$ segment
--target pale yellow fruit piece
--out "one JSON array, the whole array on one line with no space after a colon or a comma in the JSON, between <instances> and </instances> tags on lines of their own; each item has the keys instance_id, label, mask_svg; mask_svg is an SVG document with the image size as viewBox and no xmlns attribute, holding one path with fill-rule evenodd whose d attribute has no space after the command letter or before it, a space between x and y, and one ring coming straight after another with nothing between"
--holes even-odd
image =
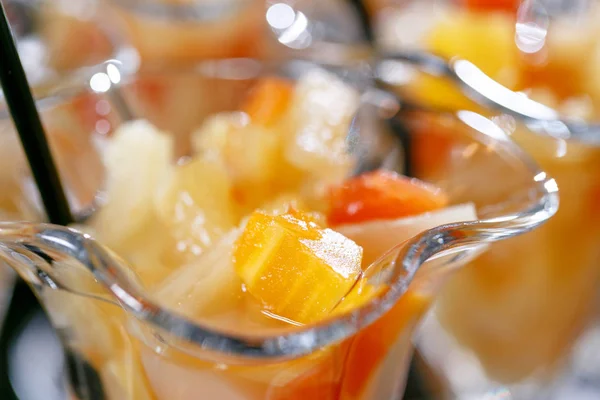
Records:
<instances>
[{"instance_id":1,"label":"pale yellow fruit piece","mask_svg":"<svg viewBox=\"0 0 600 400\"><path fill-rule=\"evenodd\" d=\"M223 159L227 142L231 131L237 130L241 129L249 124L250 120L249 116L242 112L224 112L208 117L201 126L192 133L191 139L193 150L204 157L209 158Z\"/></svg>"},{"instance_id":2,"label":"pale yellow fruit piece","mask_svg":"<svg viewBox=\"0 0 600 400\"><path fill-rule=\"evenodd\" d=\"M241 129L232 131L225 147L225 161L233 177L236 182L264 182L273 179L278 172L277 167L280 151L280 138L278 133L258 125L249 125Z\"/></svg>"},{"instance_id":3,"label":"pale yellow fruit piece","mask_svg":"<svg viewBox=\"0 0 600 400\"><path fill-rule=\"evenodd\" d=\"M232 199L230 179L224 167L221 163L200 158L196 158L187 163L176 167L157 192L156 203L156 211L160 219L168 228L176 241L176 251L192 258L199 255L233 227L237 220Z\"/></svg>"},{"instance_id":4,"label":"pale yellow fruit piece","mask_svg":"<svg viewBox=\"0 0 600 400\"><path fill-rule=\"evenodd\" d=\"M263 182L276 175L275 162L279 152L279 141L278 133L259 125L251 124L247 114L240 112L231 113L221 113L211 117L193 135L192 140L194 149L207 158L217 158L223 161L235 182Z\"/></svg>"},{"instance_id":5,"label":"pale yellow fruit piece","mask_svg":"<svg viewBox=\"0 0 600 400\"><path fill-rule=\"evenodd\" d=\"M334 75L323 70L315 69L301 77L297 84L291 103L287 124L283 129L289 130L285 148L285 156L290 163L301 170L311 172L317 177L344 177L348 172L350 162L347 139L351 122L359 106L359 93Z\"/></svg>"},{"instance_id":6,"label":"pale yellow fruit piece","mask_svg":"<svg viewBox=\"0 0 600 400\"><path fill-rule=\"evenodd\" d=\"M363 266L367 266L376 260L393 247L431 228L450 223L477 220L476 210L472 203L448 207L443 209L414 216L392 220L380 220L337 226L335 230L362 246L364 251L363 260Z\"/></svg>"},{"instance_id":7,"label":"pale yellow fruit piece","mask_svg":"<svg viewBox=\"0 0 600 400\"><path fill-rule=\"evenodd\" d=\"M159 131L146 121L139 120L126 123L119 127L107 145L103 158L106 169L107 183L105 196L106 200L91 222L92 227L97 233L100 240L108 246L117 248L127 241L139 234L153 214L153 199L157 186L169 169L171 164L173 143L169 136Z\"/></svg>"},{"instance_id":8,"label":"pale yellow fruit piece","mask_svg":"<svg viewBox=\"0 0 600 400\"><path fill-rule=\"evenodd\" d=\"M431 52L446 58L460 57L472 62L495 80L510 88L515 87L518 77L519 52L514 40L515 34L515 24L512 16L499 13L484 14L465 11L460 10L446 13L424 38L424 45ZM421 101L425 101L429 105L454 109L478 109L475 103L471 102L456 86L453 82L425 74L421 74L411 85L411 93Z\"/></svg>"},{"instance_id":9,"label":"pale yellow fruit piece","mask_svg":"<svg viewBox=\"0 0 600 400\"><path fill-rule=\"evenodd\" d=\"M306 206L304 201L297 194L289 193L284 194L280 195L262 205L260 209L266 213L274 215L279 215L284 214L291 209L300 210L306 210Z\"/></svg>"},{"instance_id":10,"label":"pale yellow fruit piece","mask_svg":"<svg viewBox=\"0 0 600 400\"><path fill-rule=\"evenodd\" d=\"M281 132L274 128L270 128L257 124L251 124L247 114L239 112L221 113L207 119L203 125L192 136L193 147L200 156L212 160L216 160L224 165L232 181L233 197L239 211L243 215L251 212L273 197L283 192L296 190L305 177L302 173L288 163L283 156Z\"/></svg>"},{"instance_id":11,"label":"pale yellow fruit piece","mask_svg":"<svg viewBox=\"0 0 600 400\"><path fill-rule=\"evenodd\" d=\"M316 321L326 316L348 292L357 279L361 272L360 264L362 256L362 249L352 241L333 230L320 228L309 215L297 211L277 216L272 216L256 211L248 221L244 231L236 244L234 252L234 265L248 292L259 300L267 310L296 322L305 323Z\"/></svg>"},{"instance_id":12,"label":"pale yellow fruit piece","mask_svg":"<svg viewBox=\"0 0 600 400\"><path fill-rule=\"evenodd\" d=\"M241 230L236 228L224 236L212 247L192 262L179 268L153 290L153 294L157 301L169 308L190 318L197 318L211 314L234 309L241 295L241 282L234 269L232 259L233 246L240 234Z\"/></svg>"}]
</instances>

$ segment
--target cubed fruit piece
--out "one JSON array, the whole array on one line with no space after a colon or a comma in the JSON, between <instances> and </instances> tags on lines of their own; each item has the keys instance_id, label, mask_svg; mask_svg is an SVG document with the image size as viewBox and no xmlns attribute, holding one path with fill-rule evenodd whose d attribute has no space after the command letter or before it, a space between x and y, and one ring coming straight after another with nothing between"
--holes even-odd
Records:
<instances>
[{"instance_id":1,"label":"cubed fruit piece","mask_svg":"<svg viewBox=\"0 0 600 400\"><path fill-rule=\"evenodd\" d=\"M101 241L110 247L117 247L139 234L153 214L153 201L156 188L170 168L173 144L171 138L159 131L146 121L139 120L126 123L119 127L108 143L103 159L106 169L107 180L105 202L91 221L92 226Z\"/></svg>"},{"instance_id":2,"label":"cubed fruit piece","mask_svg":"<svg viewBox=\"0 0 600 400\"><path fill-rule=\"evenodd\" d=\"M515 43L515 22L513 16L505 13L478 13L462 10L448 12L430 31L424 39L426 48L433 53L448 59L458 57L466 59L478 66L483 72L502 84L512 89L517 85L519 77L519 51ZM461 92L451 80L441 78L425 74L421 74L410 86L410 95L417 101L424 102L430 106L446 108L453 110L466 109L480 112L480 107Z\"/></svg>"},{"instance_id":3,"label":"cubed fruit piece","mask_svg":"<svg viewBox=\"0 0 600 400\"><path fill-rule=\"evenodd\" d=\"M329 229L323 229L313 222L309 216L300 212L296 212L275 216L271 216L258 211L252 214L241 237L236 244L234 252L234 265L248 292L260 300L266 309L291 320L303 323L310 323L326 316L348 292L354 284L361 272L362 249L353 242L342 235Z\"/></svg>"},{"instance_id":4,"label":"cubed fruit piece","mask_svg":"<svg viewBox=\"0 0 600 400\"><path fill-rule=\"evenodd\" d=\"M313 173L317 177L332 177L337 178L345 176L349 171L351 163L349 159L347 138L352 120L359 106L359 93L332 74L320 69L315 69L302 76L296 86L290 107L290 115L287 121L288 139L286 143L285 154L290 163L302 170Z\"/></svg>"},{"instance_id":5,"label":"cubed fruit piece","mask_svg":"<svg viewBox=\"0 0 600 400\"><path fill-rule=\"evenodd\" d=\"M287 111L292 98L294 87L290 81L281 78L273 77L269 77L261 80L256 84L245 101L242 106L242 110L250 116L252 122L258 124L265 126L271 126L277 123Z\"/></svg>"},{"instance_id":6,"label":"cubed fruit piece","mask_svg":"<svg viewBox=\"0 0 600 400\"><path fill-rule=\"evenodd\" d=\"M190 318L199 318L226 310L230 311L236 307L236 302L241 294L241 282L234 269L232 262L232 251L234 243L240 234L240 229L234 229L223 237L215 245L194 261L177 269L157 287L153 291L154 297L162 304Z\"/></svg>"},{"instance_id":7,"label":"cubed fruit piece","mask_svg":"<svg viewBox=\"0 0 600 400\"><path fill-rule=\"evenodd\" d=\"M367 266L395 246L431 228L450 223L466 221L472 221L477 219L476 211L474 205L470 203L446 208L436 211L428 212L415 216L389 220L365 222L338 226L335 229L364 248L363 266Z\"/></svg>"},{"instance_id":8,"label":"cubed fruit piece","mask_svg":"<svg viewBox=\"0 0 600 400\"><path fill-rule=\"evenodd\" d=\"M236 183L263 183L271 180L278 174L278 162L280 159L280 138L277 132L272 131L258 125L251 124L239 129L230 131L224 149L224 160L232 177Z\"/></svg>"},{"instance_id":9,"label":"cubed fruit piece","mask_svg":"<svg viewBox=\"0 0 600 400\"><path fill-rule=\"evenodd\" d=\"M244 113L220 113L207 120L200 129L195 132L192 139L195 150L204 157L219 160L225 165L232 180L234 200L241 209L242 214L249 213L274 196L285 191L292 191L299 186L302 177L301 173L287 163L282 154L282 146L280 134L272 129L256 124L250 123L248 116Z\"/></svg>"},{"instance_id":10,"label":"cubed fruit piece","mask_svg":"<svg viewBox=\"0 0 600 400\"><path fill-rule=\"evenodd\" d=\"M419 180L405 177L390 171L378 170L349 179L339 186L331 188L330 201L331 208L328 217L329 223L333 225L356 223L375 220L382 220L395 219L415 215L445 207L448 202L447 196L440 189Z\"/></svg>"},{"instance_id":11,"label":"cubed fruit piece","mask_svg":"<svg viewBox=\"0 0 600 400\"><path fill-rule=\"evenodd\" d=\"M140 231L135 237L111 248L127 261L145 287L150 288L166 278L173 270L181 265L185 260L185 254L176 251L177 243L168 226L153 213L148 219Z\"/></svg>"},{"instance_id":12,"label":"cubed fruit piece","mask_svg":"<svg viewBox=\"0 0 600 400\"><path fill-rule=\"evenodd\" d=\"M462 11L448 13L443 20L439 22L426 39L429 50L439 55L447 58L458 57L465 58L478 66L484 72L501 83L510 87L514 86L517 76L514 74L518 64L519 53L514 41L515 20L512 16L496 13L488 14L473 13Z\"/></svg>"},{"instance_id":13,"label":"cubed fruit piece","mask_svg":"<svg viewBox=\"0 0 600 400\"><path fill-rule=\"evenodd\" d=\"M248 125L250 121L248 115L242 112L223 112L211 116L206 119L200 127L193 132L191 139L193 150L197 153L206 158L223 159L228 139L231 131L239 130Z\"/></svg>"},{"instance_id":14,"label":"cubed fruit piece","mask_svg":"<svg viewBox=\"0 0 600 400\"><path fill-rule=\"evenodd\" d=\"M223 235L234 227L236 219L231 193L230 181L223 165L217 162L209 161L202 158L196 158L185 164L175 167L171 175L159 190L156 199L156 210L160 218L170 230L177 243L177 251L187 255L192 258L200 254Z\"/></svg>"}]
</instances>

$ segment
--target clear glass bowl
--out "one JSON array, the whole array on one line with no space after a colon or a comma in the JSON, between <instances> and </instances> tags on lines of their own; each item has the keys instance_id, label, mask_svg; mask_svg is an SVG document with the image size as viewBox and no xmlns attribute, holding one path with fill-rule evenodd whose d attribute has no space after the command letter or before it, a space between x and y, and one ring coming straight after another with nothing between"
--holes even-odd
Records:
<instances>
[{"instance_id":1,"label":"clear glass bowl","mask_svg":"<svg viewBox=\"0 0 600 400\"><path fill-rule=\"evenodd\" d=\"M18 222L0 224L0 258L14 269L35 290L68 352L72 393L78 398L136 399L194 399L199 397L227 399L374 399L393 398L402 392L412 348L411 339L414 327L448 277L470 259L485 251L489 244L532 230L550 218L558 208L557 184L521 151L495 123L480 115L467 111L446 114L416 111L398 121L395 97L373 88L363 69L335 69L335 73L361 92L361 104L348 135L349 152L356 158L356 172L378 168L398 170L422 168L430 181L446 189L453 205L474 201L480 221L451 223L421 233L381 256L366 272L369 279L386 282L388 288L359 308L314 324L265 332L234 332L189 318L168 307L135 277L127 263L90 237L73 230L45 224ZM204 62L189 70L154 70L133 76L121 75L113 62L97 69L81 91L57 92L53 100L39 105L47 127L56 114L78 122L67 125L79 132L80 146L54 147L62 175L76 209L93 211L96 193L102 189L104 169L92 143L131 118L146 118L163 130L177 133L178 155L189 155L189 133L211 113L238 108L239 100L258 77L275 74L293 78L317 65L302 60L272 66L247 59ZM440 141L443 158L425 150L416 158L403 159L400 142L407 145ZM180 86L188 86L194 101L183 101L175 94ZM164 109L180 108L178 116L186 117L186 129ZM20 202L31 196L18 189L23 181L18 179L15 191ZM458 140L456 148L443 147L449 141ZM439 168L442 158L450 167ZM478 171L466 178L465 171ZM66 171L74 171L70 180Z\"/></svg>"},{"instance_id":2,"label":"clear glass bowl","mask_svg":"<svg viewBox=\"0 0 600 400\"><path fill-rule=\"evenodd\" d=\"M505 115L506 107L488 97L484 104L471 100L454 80L402 64L387 64L387 80L406 100L426 109L475 110L491 118L556 179L561 192L561 207L555 219L538 231L492 246L487 253L456 274L442 293L434 314L425 326L418 345L428 366L440 376L451 396L480 398L499 391L518 398L559 398L563 394L573 397L600 394L599 360L588 355L597 351L597 295L600 282L600 222L598 189L600 184L600 131L594 121L598 118L597 56L600 52L596 23L599 3L595 1L547 1L525 2L481 1L485 8L476 7L468 11L464 4L449 1L407 2L384 15L382 45L391 50L411 53L430 52L450 60L456 57L469 60L497 82L555 109L562 118L577 127L577 135L564 128L560 123ZM400 24L399 19L409 19L420 23ZM438 151L433 143L422 151ZM502 4L510 6L500 9L489 4Z\"/></svg>"},{"instance_id":3,"label":"clear glass bowl","mask_svg":"<svg viewBox=\"0 0 600 400\"><path fill-rule=\"evenodd\" d=\"M36 0L30 1L10 0L3 2L17 43L18 50L31 86L38 91L60 77L82 67L92 66L116 56L122 49L121 42L111 29L100 22L104 11L97 0L86 0L75 2L70 2L55 0Z\"/></svg>"},{"instance_id":4,"label":"clear glass bowl","mask_svg":"<svg viewBox=\"0 0 600 400\"><path fill-rule=\"evenodd\" d=\"M103 2L108 11L104 23L113 26L122 36L125 41L138 51L142 65L158 65L174 67L190 65L205 59L240 57L259 57L265 54L267 43L265 18L266 4L260 0L199 1L195 0L180 1L158 0L147 1L137 0L107 0Z\"/></svg>"}]
</instances>

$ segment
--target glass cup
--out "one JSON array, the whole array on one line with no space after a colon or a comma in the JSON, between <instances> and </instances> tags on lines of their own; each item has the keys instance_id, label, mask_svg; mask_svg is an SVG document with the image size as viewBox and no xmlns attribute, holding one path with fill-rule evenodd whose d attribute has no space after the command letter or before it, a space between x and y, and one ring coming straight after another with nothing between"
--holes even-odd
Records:
<instances>
[{"instance_id":1,"label":"glass cup","mask_svg":"<svg viewBox=\"0 0 600 400\"><path fill-rule=\"evenodd\" d=\"M112 26L122 35L124 40L137 50L143 66L148 64L174 67L190 65L205 59L240 57L261 57L265 51L266 45L265 3L260 0L246 0L206 1L188 0L184 1L174 0L108 0L103 3L109 11L105 23Z\"/></svg>"},{"instance_id":2,"label":"glass cup","mask_svg":"<svg viewBox=\"0 0 600 400\"><path fill-rule=\"evenodd\" d=\"M392 234L372 252L377 259L364 273L368 281L384 289L360 307L331 316L316 324L261 330L241 326L219 327L212 320L194 320L185 310L165 300L121 258L88 235L59 226L21 222L0 224L0 259L15 269L33 289L43 304L66 349L72 395L77 398L188 400L198 398L243 399L389 399L401 395L412 349L411 338L415 326L445 281L468 260L484 252L490 243L503 240L538 227L557 211L558 201L556 183L521 151L494 122L476 113L463 111L455 114L415 111L398 120L396 97L373 88L363 69L333 68L334 73L361 92L361 103L347 136L348 150L355 161L355 173L382 167L398 171L417 168L427 159L432 181L448 192L452 206L474 201L479 220L442 225L423 232L402 243ZM179 104L199 123L217 111L237 110L239 100L259 77L276 75L294 79L307 70L324 67L303 60L271 65L247 59L208 61L189 69L146 71L133 76L119 75L116 63L105 64L86 79L84 88L54 94L58 101L39 104L46 126L56 113L70 116L77 124L85 148L91 147L129 119L146 118L167 132L177 123L153 116L155 97L149 96L143 82L182 79L196 87L197 101ZM82 154L78 147L71 152L58 146L54 150L68 191L80 206L75 210L92 210L103 205L93 195L102 188L104 171L99 154ZM403 159L399 142L416 144L433 138L460 139L460 145L443 154L451 167L443 169L430 152L422 152L419 158ZM178 135L179 157L190 154L189 136ZM151 244L140 248L147 264L155 261ZM78 179L68 179L65 170L80 171ZM506 175L513 177L506 186L496 182ZM463 171L479 170L465 181ZM77 228L86 230L84 219Z\"/></svg>"},{"instance_id":3,"label":"glass cup","mask_svg":"<svg viewBox=\"0 0 600 400\"><path fill-rule=\"evenodd\" d=\"M57 0L38 0L30 1L8 0L4 4L30 85L36 90L47 87L51 81L58 80L62 76L82 67L91 66L117 56L126 50L123 44L110 28L101 23L103 10L97 0L86 0L75 3Z\"/></svg>"},{"instance_id":4,"label":"glass cup","mask_svg":"<svg viewBox=\"0 0 600 400\"><path fill-rule=\"evenodd\" d=\"M485 103L475 101L451 78L431 74L408 65L391 63L386 66L389 81L407 100L429 109L473 109L493 119L556 180L561 191L561 208L552 222L535 232L492 246L489 251L456 274L441 294L435 313L425 325L418 346L426 362L440 376L451 396L480 398L498 391L520 398L553 398L563 393L576 397L588 393L599 394L598 360L588 355L597 349L597 294L600 283L600 216L598 212L600 176L599 132L594 122L597 117L597 56L600 48L595 31L599 3L595 1L489 1L455 3L449 1L407 2L388 15L386 35L381 44L390 50L409 53L430 52L450 60L455 56L470 61L495 81L556 110L554 115L569 123L569 127L551 120L539 120L512 113L495 97L485 96ZM435 153L441 145L451 148L452 144L432 142L412 150ZM419 20L420 24L398 24L398 17Z\"/></svg>"}]
</instances>

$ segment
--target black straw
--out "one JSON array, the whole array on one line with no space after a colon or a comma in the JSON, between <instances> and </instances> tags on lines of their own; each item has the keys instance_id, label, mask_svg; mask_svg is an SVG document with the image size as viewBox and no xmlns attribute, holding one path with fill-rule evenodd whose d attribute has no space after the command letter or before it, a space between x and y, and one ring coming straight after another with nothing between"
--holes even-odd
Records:
<instances>
[{"instance_id":1,"label":"black straw","mask_svg":"<svg viewBox=\"0 0 600 400\"><path fill-rule=\"evenodd\" d=\"M11 32L4 7L0 1L0 8L2 12L0 20L0 82L9 109L43 202L49 221L54 224L67 225L73 221L57 170L52 158L41 121L20 60Z\"/></svg>"}]
</instances>

